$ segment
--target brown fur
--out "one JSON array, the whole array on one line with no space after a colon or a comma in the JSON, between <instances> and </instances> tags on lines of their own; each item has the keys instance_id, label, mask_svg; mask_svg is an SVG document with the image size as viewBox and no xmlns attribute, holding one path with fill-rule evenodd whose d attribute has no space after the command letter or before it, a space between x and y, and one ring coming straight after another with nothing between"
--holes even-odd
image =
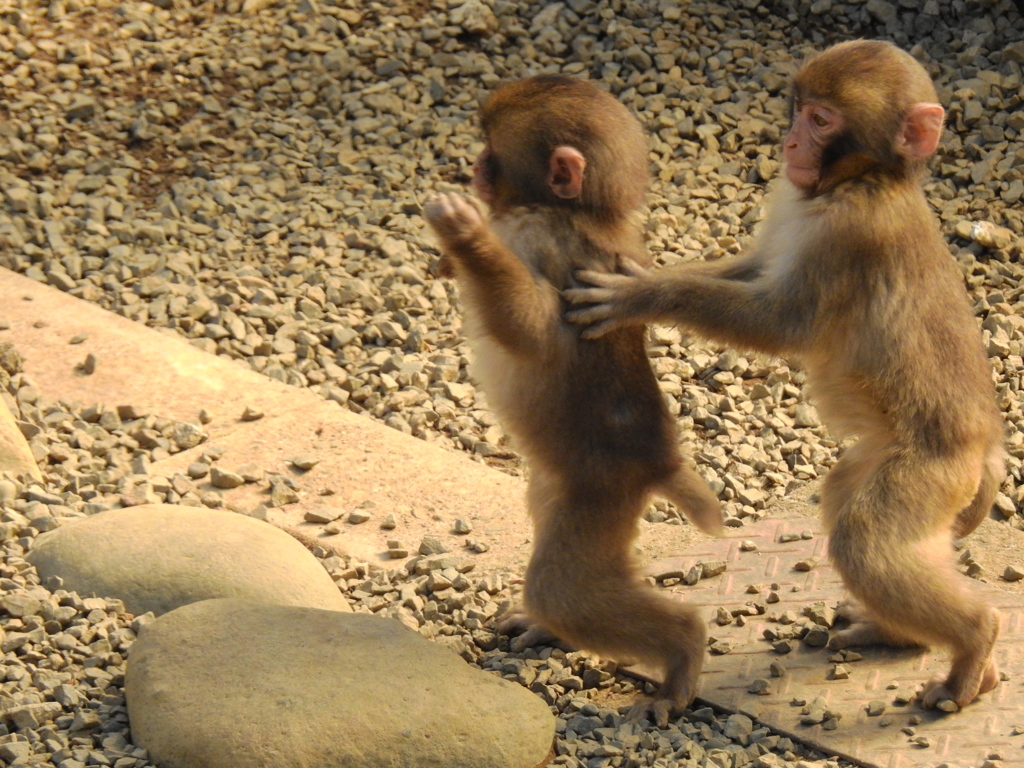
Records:
<instances>
[{"instance_id":1,"label":"brown fur","mask_svg":"<svg viewBox=\"0 0 1024 768\"><path fill-rule=\"evenodd\" d=\"M1001 418L995 403L991 373L958 272L922 192L919 179L928 142L905 115L942 113L933 103L915 111L918 100L935 98L921 66L889 44L860 42L839 45L812 60L795 77L799 98L839 112L835 124L849 129L843 138L858 156L855 163L822 164L820 179L805 189L781 178L770 197L766 216L748 253L734 260L638 278L580 275L600 288L568 292L570 300L597 304L570 314L576 322L602 322L588 336L628 322L672 322L735 346L802 358L821 416L837 434L860 436L827 477L821 497L831 559L856 601L853 626L832 636L833 647L873 641L944 646L954 653L948 678L930 681L921 698L926 708L948 697L963 706L998 683L998 674L991 655L999 629L999 616L955 570L950 540L973 531L990 509L1004 473ZM881 119L886 103L897 118ZM861 123L873 126L866 136L859 135ZM890 127L886 137L876 131L883 122Z\"/></svg>"},{"instance_id":2,"label":"brown fur","mask_svg":"<svg viewBox=\"0 0 1024 768\"><path fill-rule=\"evenodd\" d=\"M720 533L722 523L718 500L679 454L678 435L646 356L642 327L624 328L593 342L581 339L579 330L564 321L561 291L570 286L575 267L612 271L619 253L643 260L642 240L634 217L647 181L645 140L637 123L617 101L587 82L564 78L535 78L498 89L481 111L488 145L484 157L491 166L475 184L494 207L489 222L463 199L445 195L428 202L425 213L458 280L466 315L466 329L475 353L475 373L491 404L526 460L530 473L528 501L535 532L534 548L525 579L525 612L509 616L503 629L531 628L529 639L554 636L573 645L621 659L641 660L664 667L667 676L654 702L641 704L633 712L660 720L692 701L705 653L706 627L695 608L664 598L640 580L631 553L639 519L652 492L676 502L704 531ZM570 200L536 191L548 174L549 156L557 146L571 146L581 154L581 195ZM616 173L607 161L613 157L624 172Z\"/></svg>"}]
</instances>

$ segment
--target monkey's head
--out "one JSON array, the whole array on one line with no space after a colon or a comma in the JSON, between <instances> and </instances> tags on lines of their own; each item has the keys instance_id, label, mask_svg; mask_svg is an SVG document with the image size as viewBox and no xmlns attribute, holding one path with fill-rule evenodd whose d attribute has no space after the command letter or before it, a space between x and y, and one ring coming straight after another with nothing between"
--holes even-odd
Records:
<instances>
[{"instance_id":1,"label":"monkey's head","mask_svg":"<svg viewBox=\"0 0 1024 768\"><path fill-rule=\"evenodd\" d=\"M480 109L480 120L487 145L474 166L473 186L478 196L497 210L519 205L545 205L583 212L599 218L616 219L642 205L649 183L646 136L637 120L612 96L590 82L564 76L552 75L533 77L507 84L494 91Z\"/></svg>"},{"instance_id":2,"label":"monkey's head","mask_svg":"<svg viewBox=\"0 0 1024 768\"><path fill-rule=\"evenodd\" d=\"M894 178L917 177L936 150L942 130L944 114L932 82L924 68L908 54L888 42L859 40L838 44L811 58L794 76L792 88L792 125L783 145L787 176L794 185L813 195L828 191L845 179L856 178L873 169Z\"/></svg>"}]
</instances>

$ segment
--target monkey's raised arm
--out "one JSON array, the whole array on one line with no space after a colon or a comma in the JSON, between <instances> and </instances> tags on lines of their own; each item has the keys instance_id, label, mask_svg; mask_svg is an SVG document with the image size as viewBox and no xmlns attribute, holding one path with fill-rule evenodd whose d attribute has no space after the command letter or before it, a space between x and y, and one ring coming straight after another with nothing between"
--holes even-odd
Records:
<instances>
[{"instance_id":1,"label":"monkey's raised arm","mask_svg":"<svg viewBox=\"0 0 1024 768\"><path fill-rule=\"evenodd\" d=\"M566 313L568 321L592 326L582 334L588 338L599 337L615 327L626 324L651 323L679 324L703 336L734 346L776 354L795 351L804 347L814 313L815 297L805 290L787 290L760 274L760 261L753 257L713 265L710 269L703 266L692 268L682 267L655 273L612 275L588 271L577 272L577 278L596 287L566 290L562 294L573 304L592 304ZM799 288L799 281L794 281L793 288Z\"/></svg>"},{"instance_id":2,"label":"monkey's raised arm","mask_svg":"<svg viewBox=\"0 0 1024 768\"><path fill-rule=\"evenodd\" d=\"M463 299L474 304L488 334L509 350L532 355L551 348L552 328L559 321L559 302L557 294L551 286L540 282L523 262L489 230L478 210L468 201L456 195L444 194L432 198L424 208L425 217L441 241L444 253L454 261L456 277L463 292Z\"/></svg>"}]
</instances>

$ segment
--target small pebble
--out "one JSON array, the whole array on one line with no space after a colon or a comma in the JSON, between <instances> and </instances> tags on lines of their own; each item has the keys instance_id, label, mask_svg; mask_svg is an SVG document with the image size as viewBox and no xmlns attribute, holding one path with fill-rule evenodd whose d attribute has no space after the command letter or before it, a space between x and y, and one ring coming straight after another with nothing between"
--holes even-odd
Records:
<instances>
[{"instance_id":1,"label":"small pebble","mask_svg":"<svg viewBox=\"0 0 1024 768\"><path fill-rule=\"evenodd\" d=\"M314 455L308 454L301 454L290 459L290 464L300 470L307 471L320 463L320 459Z\"/></svg>"},{"instance_id":2,"label":"small pebble","mask_svg":"<svg viewBox=\"0 0 1024 768\"><path fill-rule=\"evenodd\" d=\"M240 417L243 422L255 421L264 418L264 411L247 406Z\"/></svg>"},{"instance_id":3,"label":"small pebble","mask_svg":"<svg viewBox=\"0 0 1024 768\"><path fill-rule=\"evenodd\" d=\"M216 488L226 489L237 488L245 483L244 478L238 473L226 470L216 465L210 468L210 482Z\"/></svg>"},{"instance_id":4,"label":"small pebble","mask_svg":"<svg viewBox=\"0 0 1024 768\"><path fill-rule=\"evenodd\" d=\"M1010 565L1006 567L1002 576L1003 580L1010 582L1020 581L1020 580L1024 579L1024 570L1015 566Z\"/></svg>"},{"instance_id":5,"label":"small pebble","mask_svg":"<svg viewBox=\"0 0 1024 768\"><path fill-rule=\"evenodd\" d=\"M701 562L701 574L700 578L704 579L717 576L725 572L727 568L727 562L723 560L715 560L717 561Z\"/></svg>"},{"instance_id":6,"label":"small pebble","mask_svg":"<svg viewBox=\"0 0 1024 768\"><path fill-rule=\"evenodd\" d=\"M431 536L424 536L418 550L421 555L437 555L446 553L448 550L437 537Z\"/></svg>"},{"instance_id":7,"label":"small pebble","mask_svg":"<svg viewBox=\"0 0 1024 768\"><path fill-rule=\"evenodd\" d=\"M210 465L204 462L193 462L188 466L186 471L189 477L193 479L201 479L206 477L210 471Z\"/></svg>"},{"instance_id":8,"label":"small pebble","mask_svg":"<svg viewBox=\"0 0 1024 768\"><path fill-rule=\"evenodd\" d=\"M765 679L759 678L753 681L748 689L748 693L759 695L769 695L771 692L771 685L769 681Z\"/></svg>"},{"instance_id":9,"label":"small pebble","mask_svg":"<svg viewBox=\"0 0 1024 768\"><path fill-rule=\"evenodd\" d=\"M849 669L840 663L833 666L830 675L830 679L837 680L844 680L850 677Z\"/></svg>"},{"instance_id":10,"label":"small pebble","mask_svg":"<svg viewBox=\"0 0 1024 768\"><path fill-rule=\"evenodd\" d=\"M320 524L330 523L338 519L344 514L344 510L336 508L326 507L320 507L308 510L304 514L304 520L308 522Z\"/></svg>"},{"instance_id":11,"label":"small pebble","mask_svg":"<svg viewBox=\"0 0 1024 768\"><path fill-rule=\"evenodd\" d=\"M77 366L77 370L84 375L91 375L95 373L98 362L97 356L92 353L88 353L83 361Z\"/></svg>"},{"instance_id":12,"label":"small pebble","mask_svg":"<svg viewBox=\"0 0 1024 768\"><path fill-rule=\"evenodd\" d=\"M720 639L711 643L709 647L712 654L720 655L729 653L735 648L735 641L730 639Z\"/></svg>"}]
</instances>

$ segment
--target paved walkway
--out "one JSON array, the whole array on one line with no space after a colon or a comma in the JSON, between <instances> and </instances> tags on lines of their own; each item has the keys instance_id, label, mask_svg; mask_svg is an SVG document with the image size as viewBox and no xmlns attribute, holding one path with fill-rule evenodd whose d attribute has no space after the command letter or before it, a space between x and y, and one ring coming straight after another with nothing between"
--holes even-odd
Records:
<instances>
[{"instance_id":1,"label":"paved walkway","mask_svg":"<svg viewBox=\"0 0 1024 768\"><path fill-rule=\"evenodd\" d=\"M979 582L975 586L1002 611L1003 625L995 656L1000 670L1010 678L963 710L952 715L921 709L912 699L914 691L933 676L948 671L948 653L874 647L853 649L863 658L846 661L840 653L794 641L790 653L777 653L764 631L784 632L789 625L772 619L786 615L803 618L805 608L819 602L832 607L843 594L839 578L825 558L827 542L816 519L794 514L777 519L773 517L743 530L744 540L754 542L757 551L743 551L740 540L714 540L652 565L650 573L686 572L699 562L725 561L728 567L721 575L699 581L695 586L678 586L677 595L688 603L706 607L706 615L714 617L720 607L730 614L748 609L753 615L722 627L712 622L709 632L717 641L733 645L729 653L710 656L701 683L702 698L711 704L748 715L796 739L864 765L891 768L933 768L947 762L966 768L982 765L992 754L1000 754L1003 767L1024 766L1024 733L1014 734L1014 728L1024 729L1024 594ZM802 724L805 708L793 704L795 699L811 704L820 697L827 711L840 715L837 723ZM868 713L872 701L884 705L883 713ZM767 681L767 692L754 693L757 680ZM785 669L780 678L772 675L773 662ZM798 536L794 541L781 541L791 535ZM798 538L807 531L813 538Z\"/></svg>"}]
</instances>

